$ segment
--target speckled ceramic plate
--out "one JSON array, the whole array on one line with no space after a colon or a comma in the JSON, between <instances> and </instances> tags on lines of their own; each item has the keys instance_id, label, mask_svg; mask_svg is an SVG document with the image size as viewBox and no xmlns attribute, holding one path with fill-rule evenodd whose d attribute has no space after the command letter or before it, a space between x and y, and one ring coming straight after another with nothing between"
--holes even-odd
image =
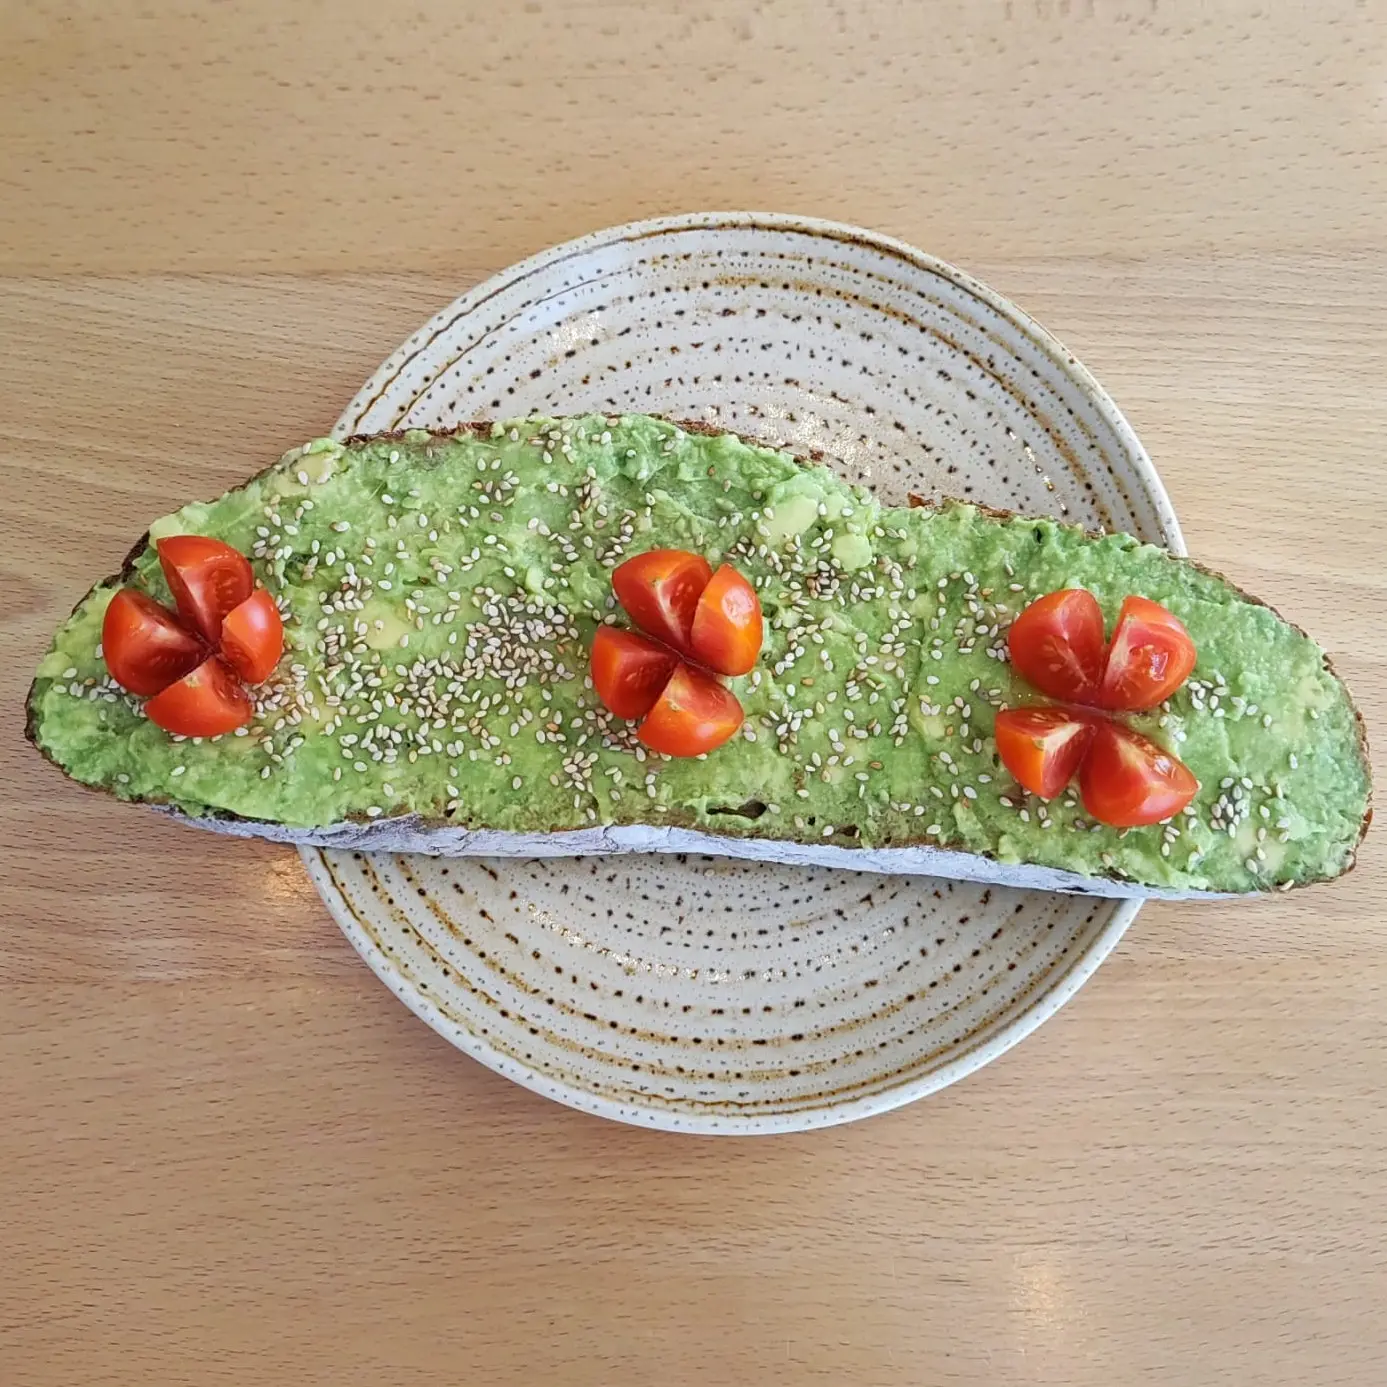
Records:
<instances>
[{"instance_id":1,"label":"speckled ceramic plate","mask_svg":"<svg viewBox=\"0 0 1387 1387\"><path fill-rule=\"evenodd\" d=\"M355 948L409 1008L469 1055L538 1092L599 1115L672 1130L758 1134L827 1125L879 1112L934 1091L996 1057L1047 1018L1093 971L1135 916L1136 904L939 881L668 856L516 862L303 851L312 879ZM339 420L339 435L539 412L638 411L706 421L801 453L818 448L847 475L897 502L909 491L958 496L1131 532L1184 552L1174 514L1143 449L1106 394L1065 349L1014 306L964 274L903 244L842 225L740 212L694 215L609 229L542 253L474 289L427 323L383 365Z\"/></svg>"}]
</instances>

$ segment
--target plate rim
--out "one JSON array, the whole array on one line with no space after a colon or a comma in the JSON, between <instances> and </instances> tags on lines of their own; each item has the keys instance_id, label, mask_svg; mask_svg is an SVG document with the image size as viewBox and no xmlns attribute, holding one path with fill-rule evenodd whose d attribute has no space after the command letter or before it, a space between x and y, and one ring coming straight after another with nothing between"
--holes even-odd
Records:
<instances>
[{"instance_id":1,"label":"plate rim","mask_svg":"<svg viewBox=\"0 0 1387 1387\"><path fill-rule=\"evenodd\" d=\"M587 1089L555 1081L497 1051L484 1038L445 1017L425 994L409 986L388 955L362 934L331 869L325 849L300 846L299 853L311 881L342 933L375 975L418 1018L464 1054L532 1092L582 1112L642 1128L694 1135L765 1136L831 1127L894 1110L947 1087L999 1058L1045 1023L1078 992L1118 944L1144 903L1139 899L1117 900L1111 917L1057 979L1053 977L1014 1014L962 1048L954 1057L928 1072L836 1105L778 1113L722 1116L671 1112L658 1105L628 1105ZM744 211L692 212L637 220L595 230L540 250L494 273L441 308L389 355L354 395L333 427L333 437L347 437L406 365L452 325L503 290L566 259L621 242L686 231L738 230L793 233L858 244L895 256L917 270L948 280L1018 327L1079 390L1118 439L1141 488L1156 513L1166 548L1179 556L1188 553L1174 508L1152 461L1130 423L1092 372L1052 333L1016 303L967 272L896 237L833 220L784 213Z\"/></svg>"},{"instance_id":2,"label":"plate rim","mask_svg":"<svg viewBox=\"0 0 1387 1387\"><path fill-rule=\"evenodd\" d=\"M343 898L323 849L303 846L298 850L311 881L349 943L374 974L412 1014L454 1047L498 1075L538 1095L584 1113L628 1125L680 1135L731 1137L775 1136L839 1126L904 1107L945 1088L1001 1057L1056 1014L1085 984L1124 935L1144 903L1139 899L1111 898L1118 908L1091 944L1057 980L1035 995L1022 1011L961 1048L955 1058L924 1074L849 1100L821 1107L751 1115L711 1116L694 1111L676 1113L657 1105L628 1105L589 1090L555 1081L499 1052L485 1040L442 1014L427 995L408 986L388 955L360 930L348 907L342 914L335 901Z\"/></svg>"}]
</instances>

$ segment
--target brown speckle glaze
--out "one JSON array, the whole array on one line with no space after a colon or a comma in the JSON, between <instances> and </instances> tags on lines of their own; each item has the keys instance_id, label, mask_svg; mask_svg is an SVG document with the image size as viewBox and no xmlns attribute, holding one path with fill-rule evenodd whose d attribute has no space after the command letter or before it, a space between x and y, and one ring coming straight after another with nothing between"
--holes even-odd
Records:
<instances>
[{"instance_id":1,"label":"brown speckle glaze","mask_svg":"<svg viewBox=\"0 0 1387 1387\"><path fill-rule=\"evenodd\" d=\"M467 1053L537 1091L597 1114L669 1129L740 1133L794 1130L861 1117L935 1090L999 1054L1056 1009L1094 968L1135 915L1137 904L987 886L685 856L482 861L303 850L313 879L354 945L400 998ZM892 502L954 494L1012 510L1055 513L1092 528L1123 529L1184 552L1176 522L1148 459L1114 406L1068 352L1011 305L965 275L897 242L827 223L741 212L697 215L599 232L506 270L439 314L383 365L339 421L338 435L533 413L644 412L703 422L823 458Z\"/></svg>"}]
</instances>

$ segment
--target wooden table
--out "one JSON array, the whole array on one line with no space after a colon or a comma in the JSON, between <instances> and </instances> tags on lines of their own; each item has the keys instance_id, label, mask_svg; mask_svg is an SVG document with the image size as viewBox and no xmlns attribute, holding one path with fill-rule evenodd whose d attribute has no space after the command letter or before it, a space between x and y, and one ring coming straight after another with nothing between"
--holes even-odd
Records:
<instances>
[{"instance_id":1,"label":"wooden table","mask_svg":"<svg viewBox=\"0 0 1387 1387\"><path fill-rule=\"evenodd\" d=\"M1152 906L1073 1005L1002 1061L929 1102L846 1129L752 1142L684 1139L621 1128L547 1104L464 1059L414 1019L356 962L288 850L207 840L78 791L21 745L21 697L52 626L155 514L226 486L330 423L361 380L424 316L488 272L560 238L639 215L749 205L850 219L905 237L978 273L1053 327L1105 381L1142 434L1174 498L1192 548L1323 639L1383 740L1387 383L1387 14L1379 2L1250 7L1179 0L1018 0L938 4L829 0L416 0L412 5L0 0L0 557L5 579L0 811L0 1378L5 1385L593 1384L1381 1384L1387 1377L1387 835L1371 836L1355 876L1333 887L1251 906Z\"/></svg>"}]
</instances>

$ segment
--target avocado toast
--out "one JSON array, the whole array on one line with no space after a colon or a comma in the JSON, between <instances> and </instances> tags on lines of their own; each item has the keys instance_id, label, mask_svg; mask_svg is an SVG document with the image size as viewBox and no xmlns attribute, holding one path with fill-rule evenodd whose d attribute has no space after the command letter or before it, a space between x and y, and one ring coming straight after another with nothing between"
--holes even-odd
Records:
<instances>
[{"instance_id":1,"label":"avocado toast","mask_svg":"<svg viewBox=\"0 0 1387 1387\"><path fill-rule=\"evenodd\" d=\"M29 737L72 778L214 828L304 843L429 852L546 855L633 850L705 850L746 857L953 876L1113 895L1244 894L1327 879L1347 870L1368 818L1369 770L1353 702L1313 641L1218 576L1149 544L958 504L889 510L827 469L730 436L643 416L524 420L304 445L238 489L157 522L116 577L94 588L59 631L29 694ZM1199 652L1190 681L1131 726L1180 757L1201 783L1193 802L1170 822L1121 831L1093 821L1072 789L1047 803L1021 791L999 762L992 730L997 711L1035 698L1008 661L1008 626L1033 598L1072 586L1092 591L1110 622L1133 592L1162 603L1183 621ZM765 645L755 669L731 682L747 720L734 740L701 758L655 756L593 694L587 657L597 625L619 619L610 574L626 557L667 545L733 564L756 586L765 618ZM168 600L152 540L175 534L211 534L245 553L284 613L286 651L272 678L253 690L254 719L235 733L205 740L171 738L111 678L99 651L104 612L122 584Z\"/></svg>"}]
</instances>

